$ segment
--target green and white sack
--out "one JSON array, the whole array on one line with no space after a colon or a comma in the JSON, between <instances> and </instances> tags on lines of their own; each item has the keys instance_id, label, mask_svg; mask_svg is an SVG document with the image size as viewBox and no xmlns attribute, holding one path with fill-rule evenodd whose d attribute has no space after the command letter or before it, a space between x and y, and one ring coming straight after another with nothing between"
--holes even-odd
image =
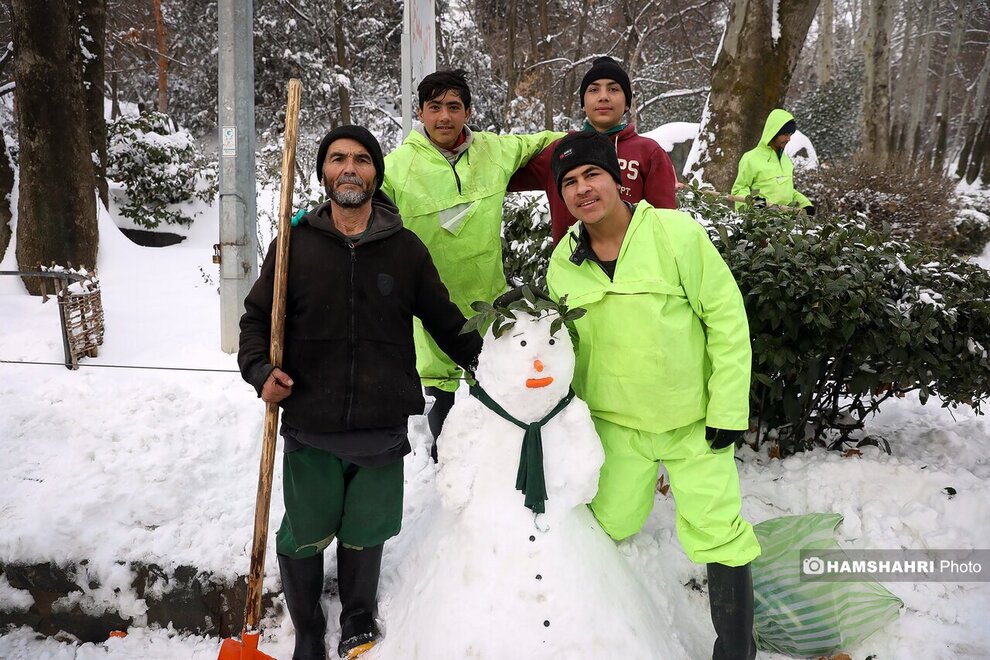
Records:
<instances>
[{"instance_id":1,"label":"green and white sack","mask_svg":"<svg viewBox=\"0 0 990 660\"><path fill-rule=\"evenodd\" d=\"M897 617L903 602L877 582L826 582L801 580L801 550L815 549L840 550L834 535L835 529L843 518L839 513L816 513L775 518L753 526L764 552L752 564L755 600L754 633L759 649L800 658L828 655L854 646Z\"/></svg>"}]
</instances>

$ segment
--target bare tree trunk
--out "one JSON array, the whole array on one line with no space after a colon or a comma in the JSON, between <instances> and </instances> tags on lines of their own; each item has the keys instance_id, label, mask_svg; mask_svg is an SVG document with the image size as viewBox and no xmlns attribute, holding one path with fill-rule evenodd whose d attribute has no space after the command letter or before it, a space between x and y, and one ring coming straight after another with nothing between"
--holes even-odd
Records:
<instances>
[{"instance_id":1,"label":"bare tree trunk","mask_svg":"<svg viewBox=\"0 0 990 660\"><path fill-rule=\"evenodd\" d=\"M965 136L956 169L956 176L960 178L966 176L970 159L977 137L978 122L974 120L970 120L966 125Z\"/></svg>"},{"instance_id":2,"label":"bare tree trunk","mask_svg":"<svg viewBox=\"0 0 990 660\"><path fill-rule=\"evenodd\" d=\"M346 76L349 82L351 78L349 74L349 63L347 55L345 36L343 29L343 19L344 15L343 0L334 0L334 27L337 76ZM345 125L351 124L350 93L347 85L338 82L337 87L340 106L340 113L341 123ZM414 81L415 85L419 81Z\"/></svg>"},{"instance_id":3,"label":"bare tree trunk","mask_svg":"<svg viewBox=\"0 0 990 660\"><path fill-rule=\"evenodd\" d=\"M832 74L833 40L834 29L833 24L834 13L833 0L822 0L822 5L820 17L819 34L817 53L817 77L819 86L827 84L830 80Z\"/></svg>"},{"instance_id":4,"label":"bare tree trunk","mask_svg":"<svg viewBox=\"0 0 990 660\"><path fill-rule=\"evenodd\" d=\"M554 122L554 108L553 101L557 96L552 89L552 70L548 64L543 64L543 87L542 94L544 110L544 130L552 130ZM539 0L538 8L540 35L549 35L549 25L547 0ZM547 62L550 58L550 45L545 37L539 40L538 56L543 63Z\"/></svg>"},{"instance_id":5,"label":"bare tree trunk","mask_svg":"<svg viewBox=\"0 0 990 660\"><path fill-rule=\"evenodd\" d=\"M890 130L889 110L890 106L890 60L889 37L893 0L872 0L869 21L868 37L866 41L864 106L862 115L863 125L862 155L876 162L885 163L888 157L887 149Z\"/></svg>"},{"instance_id":6,"label":"bare tree trunk","mask_svg":"<svg viewBox=\"0 0 990 660\"><path fill-rule=\"evenodd\" d=\"M704 110L698 137L695 141L685 167L685 173L713 184L720 190L726 190L734 181L739 156L758 143L766 115L784 102L797 60L818 7L819 0L794 0L779 4L779 18L780 38L775 42L771 36L774 23L772 0L733 0L721 46L713 68L711 91Z\"/></svg>"},{"instance_id":7,"label":"bare tree trunk","mask_svg":"<svg viewBox=\"0 0 990 660\"><path fill-rule=\"evenodd\" d=\"M984 181L990 173L990 137L990 110L984 114L974 145L969 164L967 169L966 178L967 183L973 183L982 172Z\"/></svg>"},{"instance_id":8,"label":"bare tree trunk","mask_svg":"<svg viewBox=\"0 0 990 660\"><path fill-rule=\"evenodd\" d=\"M507 89L503 114L503 127L510 127L512 101L516 98L517 72L515 65L515 57L516 51L515 36L517 20L517 0L508 0L506 29L507 35L507 50L505 58Z\"/></svg>"},{"instance_id":9,"label":"bare tree trunk","mask_svg":"<svg viewBox=\"0 0 990 660\"><path fill-rule=\"evenodd\" d=\"M921 142L924 135L921 129L922 122L927 113L930 64L931 52L933 48L935 31L934 26L939 0L935 0L927 5L927 14L924 31L921 36L920 57L918 62L912 69L912 83L906 91L906 96L910 104L909 120L907 127L907 134L909 138L908 149L912 155L912 159L916 159L922 148ZM916 43L913 47L917 48Z\"/></svg>"},{"instance_id":10,"label":"bare tree trunk","mask_svg":"<svg viewBox=\"0 0 990 660\"><path fill-rule=\"evenodd\" d=\"M80 17L81 25L85 30L85 36L82 40L85 48L82 73L83 79L83 90L86 107L88 129L91 150L94 155L94 172L97 188L104 206L108 205L108 188L106 178L107 144L107 129L104 115L105 91L105 59L106 25L105 0L80 0Z\"/></svg>"},{"instance_id":11,"label":"bare tree trunk","mask_svg":"<svg viewBox=\"0 0 990 660\"><path fill-rule=\"evenodd\" d=\"M947 143L947 129L949 114L949 105L950 91L953 86L953 72L959 59L962 37L967 20L967 0L958 0L953 30L945 57L936 105L936 116L942 118L942 124L938 127L932 165L935 170L941 172L946 168L944 162Z\"/></svg>"},{"instance_id":12,"label":"bare tree trunk","mask_svg":"<svg viewBox=\"0 0 990 660\"><path fill-rule=\"evenodd\" d=\"M152 0L156 24L156 34L158 54L158 112L168 114L168 48L166 31L161 9L161 0Z\"/></svg>"},{"instance_id":13,"label":"bare tree trunk","mask_svg":"<svg viewBox=\"0 0 990 660\"><path fill-rule=\"evenodd\" d=\"M909 120L910 102L910 90L913 83L911 72L915 71L918 61L920 48L910 46L916 42L916 33L919 29L916 19L915 0L905 0L905 15L904 26L901 38L900 52L897 64L900 74L896 79L891 81L891 103L892 131L896 131L896 135L892 135L892 141L896 143L904 133L905 127ZM899 147L890 151L902 151Z\"/></svg>"},{"instance_id":14,"label":"bare tree trunk","mask_svg":"<svg viewBox=\"0 0 990 660\"><path fill-rule=\"evenodd\" d=\"M98 243L95 185L82 88L80 54L75 28L76 13L62 0L13 0L18 134L20 146L20 166L16 257L20 269L34 269L39 263L91 268L96 266ZM35 294L41 293L38 278L25 278L26 289Z\"/></svg>"},{"instance_id":15,"label":"bare tree trunk","mask_svg":"<svg viewBox=\"0 0 990 660\"><path fill-rule=\"evenodd\" d=\"M590 8L589 4L592 0L582 0L582 8L577 30L577 36L572 56L572 61L577 61L584 53L584 44L587 32L588 16L590 12ZM569 96L571 100L565 107L574 107L574 92L578 90L577 72L573 66L566 76L564 94ZM583 108L583 98L577 107L577 116L581 116Z\"/></svg>"}]
</instances>

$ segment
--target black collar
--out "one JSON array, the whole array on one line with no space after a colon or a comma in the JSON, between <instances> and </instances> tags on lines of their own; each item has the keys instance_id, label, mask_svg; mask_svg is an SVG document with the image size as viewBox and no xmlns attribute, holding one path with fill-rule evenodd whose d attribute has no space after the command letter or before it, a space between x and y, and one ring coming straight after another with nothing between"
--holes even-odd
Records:
<instances>
[{"instance_id":1,"label":"black collar","mask_svg":"<svg viewBox=\"0 0 990 660\"><path fill-rule=\"evenodd\" d=\"M573 232L568 232L566 236L573 244L572 253L569 260L579 267L586 260L591 260L600 265L603 264L601 260L591 247L591 242L586 228L581 222L579 226L576 238ZM628 202L624 202L634 216L636 209L636 205Z\"/></svg>"}]
</instances>

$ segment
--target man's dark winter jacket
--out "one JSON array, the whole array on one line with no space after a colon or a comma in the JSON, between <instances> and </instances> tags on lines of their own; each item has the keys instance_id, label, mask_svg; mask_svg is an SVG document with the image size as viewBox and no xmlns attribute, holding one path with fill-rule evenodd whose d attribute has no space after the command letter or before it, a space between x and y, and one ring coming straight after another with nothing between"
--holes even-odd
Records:
<instances>
[{"instance_id":1,"label":"man's dark winter jacket","mask_svg":"<svg viewBox=\"0 0 990 660\"><path fill-rule=\"evenodd\" d=\"M373 215L365 235L356 244L339 233L333 225L329 201L303 217L290 235L283 370L294 380L293 393L281 402L284 423L303 431L328 432L402 425L409 415L423 414L424 402L415 365L412 316L417 316L442 348L461 366L471 369L476 362L482 340L477 333L458 334L466 319L450 299L425 246L415 234L403 227L395 205L379 191L373 201ZM274 367L269 362L270 326L276 251L273 243L263 264L260 276L245 300L245 313L242 317L238 361L242 375L259 392Z\"/></svg>"}]
</instances>

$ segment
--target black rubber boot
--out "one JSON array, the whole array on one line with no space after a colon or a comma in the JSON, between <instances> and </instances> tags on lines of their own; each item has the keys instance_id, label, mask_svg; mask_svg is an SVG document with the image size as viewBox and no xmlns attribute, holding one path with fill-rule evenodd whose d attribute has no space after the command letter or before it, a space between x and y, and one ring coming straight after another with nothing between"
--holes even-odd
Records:
<instances>
[{"instance_id":1,"label":"black rubber boot","mask_svg":"<svg viewBox=\"0 0 990 660\"><path fill-rule=\"evenodd\" d=\"M338 652L341 658L356 657L355 652L364 646L375 642L382 636L376 620L377 612L377 592L382 560L383 544L362 549L348 548L338 541L337 550L339 595L342 608L340 618L341 634Z\"/></svg>"},{"instance_id":2,"label":"black rubber boot","mask_svg":"<svg viewBox=\"0 0 990 660\"><path fill-rule=\"evenodd\" d=\"M437 440L442 430L446 418L454 403L455 395L453 392L448 392L435 387L424 387L425 393L433 397L435 401L428 415L428 421L431 432L433 436L433 443L431 449L431 455L435 463L438 461L437 444Z\"/></svg>"},{"instance_id":3,"label":"black rubber boot","mask_svg":"<svg viewBox=\"0 0 990 660\"><path fill-rule=\"evenodd\" d=\"M295 632L295 644L292 660L327 660L325 638L327 621L320 602L324 578L323 553L312 557L301 559L293 559L281 554L277 555L283 591L287 607Z\"/></svg>"},{"instance_id":4,"label":"black rubber boot","mask_svg":"<svg viewBox=\"0 0 990 660\"><path fill-rule=\"evenodd\" d=\"M753 660L756 656L757 651L753 633L754 601L752 576L749 564L737 567L732 567L716 563L708 563L707 568L710 607L712 621L717 635L713 650L713 660Z\"/></svg>"}]
</instances>

